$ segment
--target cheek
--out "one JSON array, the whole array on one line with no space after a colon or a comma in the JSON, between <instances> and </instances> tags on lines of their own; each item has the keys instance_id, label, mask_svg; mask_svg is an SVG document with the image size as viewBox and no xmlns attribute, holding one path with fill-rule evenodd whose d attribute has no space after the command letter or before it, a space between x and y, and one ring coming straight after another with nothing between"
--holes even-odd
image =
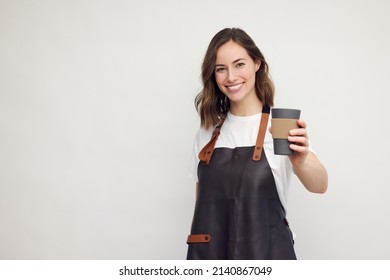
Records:
<instances>
[{"instance_id":1,"label":"cheek","mask_svg":"<svg viewBox=\"0 0 390 280\"><path fill-rule=\"evenodd\" d=\"M213 74L215 75L216 84L217 83L219 87L222 83L223 85L223 83L225 79L224 75L220 73Z\"/></svg>"},{"instance_id":2,"label":"cheek","mask_svg":"<svg viewBox=\"0 0 390 280\"><path fill-rule=\"evenodd\" d=\"M247 72L243 73L243 78L244 76L247 81L253 81L254 83L256 76L256 72L250 71L245 71Z\"/></svg>"}]
</instances>

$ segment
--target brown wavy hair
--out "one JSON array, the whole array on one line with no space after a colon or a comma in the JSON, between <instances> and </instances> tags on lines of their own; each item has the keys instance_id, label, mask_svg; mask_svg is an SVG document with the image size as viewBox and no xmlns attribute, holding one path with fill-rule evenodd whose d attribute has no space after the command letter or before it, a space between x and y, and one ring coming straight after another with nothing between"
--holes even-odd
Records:
<instances>
[{"instance_id":1,"label":"brown wavy hair","mask_svg":"<svg viewBox=\"0 0 390 280\"><path fill-rule=\"evenodd\" d=\"M196 97L194 102L201 119L201 127L207 129L216 125L225 117L230 108L230 101L221 91L218 86L215 79L215 65L217 53L220 46L230 41L234 42L245 48L249 56L255 61L261 61L260 69L256 72L255 83L255 90L258 97L263 105L273 106L274 98L274 85L269 74L269 68L262 53L248 34L240 28L225 28L217 33L211 40L205 55L202 65L202 76L203 88Z\"/></svg>"}]
</instances>

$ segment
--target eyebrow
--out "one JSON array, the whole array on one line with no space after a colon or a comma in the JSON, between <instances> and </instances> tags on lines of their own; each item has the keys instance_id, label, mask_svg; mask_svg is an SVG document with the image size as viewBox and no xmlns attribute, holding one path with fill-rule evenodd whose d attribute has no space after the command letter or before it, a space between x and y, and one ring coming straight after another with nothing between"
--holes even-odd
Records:
<instances>
[{"instance_id":1,"label":"eyebrow","mask_svg":"<svg viewBox=\"0 0 390 280\"><path fill-rule=\"evenodd\" d=\"M240 58L235 60L231 63L233 64L236 63L241 60L247 60L244 58ZM215 67L221 66L225 66L226 65L220 64L216 64Z\"/></svg>"}]
</instances>

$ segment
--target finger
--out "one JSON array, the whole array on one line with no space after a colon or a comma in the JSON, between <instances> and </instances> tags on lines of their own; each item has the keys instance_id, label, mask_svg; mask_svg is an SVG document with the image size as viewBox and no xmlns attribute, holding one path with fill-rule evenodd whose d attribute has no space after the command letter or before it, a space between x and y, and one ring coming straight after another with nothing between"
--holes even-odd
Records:
<instances>
[{"instance_id":1,"label":"finger","mask_svg":"<svg viewBox=\"0 0 390 280\"><path fill-rule=\"evenodd\" d=\"M296 152L301 153L308 153L308 148L306 146L302 146L294 144L291 144L289 145L290 149L291 149Z\"/></svg>"},{"instance_id":2,"label":"finger","mask_svg":"<svg viewBox=\"0 0 390 280\"><path fill-rule=\"evenodd\" d=\"M300 128L306 128L307 127L306 122L300 119L296 121L298 122L297 123Z\"/></svg>"},{"instance_id":3,"label":"finger","mask_svg":"<svg viewBox=\"0 0 390 280\"><path fill-rule=\"evenodd\" d=\"M272 127L270 125L269 129L268 129L271 134L272 134Z\"/></svg>"},{"instance_id":4,"label":"finger","mask_svg":"<svg viewBox=\"0 0 390 280\"><path fill-rule=\"evenodd\" d=\"M289 135L294 136L306 136L307 134L307 132L305 128L296 128L298 129L293 129L289 131Z\"/></svg>"},{"instance_id":5,"label":"finger","mask_svg":"<svg viewBox=\"0 0 390 280\"><path fill-rule=\"evenodd\" d=\"M293 142L295 144L299 144L301 146L308 146L308 141L306 137L299 137L289 136L288 139L288 141Z\"/></svg>"}]
</instances>

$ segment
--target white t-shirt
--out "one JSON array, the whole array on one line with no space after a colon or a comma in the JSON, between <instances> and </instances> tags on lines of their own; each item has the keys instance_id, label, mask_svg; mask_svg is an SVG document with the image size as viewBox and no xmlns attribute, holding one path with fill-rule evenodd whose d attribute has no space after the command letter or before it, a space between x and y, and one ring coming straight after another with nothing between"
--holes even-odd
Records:
<instances>
[{"instance_id":1,"label":"white t-shirt","mask_svg":"<svg viewBox=\"0 0 390 280\"><path fill-rule=\"evenodd\" d=\"M261 116L262 113L245 117L235 116L228 112L227 117L221 129L219 137L214 148L221 148L221 147L233 149L237 147L250 147L255 145L257 138ZM273 138L267 127L263 148L274 177L275 182L278 194L285 211L287 211L286 207L290 185L291 174L293 173L291 163L288 156L279 155L275 155L273 149ZM189 175L194 181L198 182L197 174L197 170L199 162L198 156L200 151L210 140L214 127L207 130L200 128L196 134L193 147L192 159L190 165ZM268 128L271 124L271 118L269 118Z\"/></svg>"}]
</instances>

